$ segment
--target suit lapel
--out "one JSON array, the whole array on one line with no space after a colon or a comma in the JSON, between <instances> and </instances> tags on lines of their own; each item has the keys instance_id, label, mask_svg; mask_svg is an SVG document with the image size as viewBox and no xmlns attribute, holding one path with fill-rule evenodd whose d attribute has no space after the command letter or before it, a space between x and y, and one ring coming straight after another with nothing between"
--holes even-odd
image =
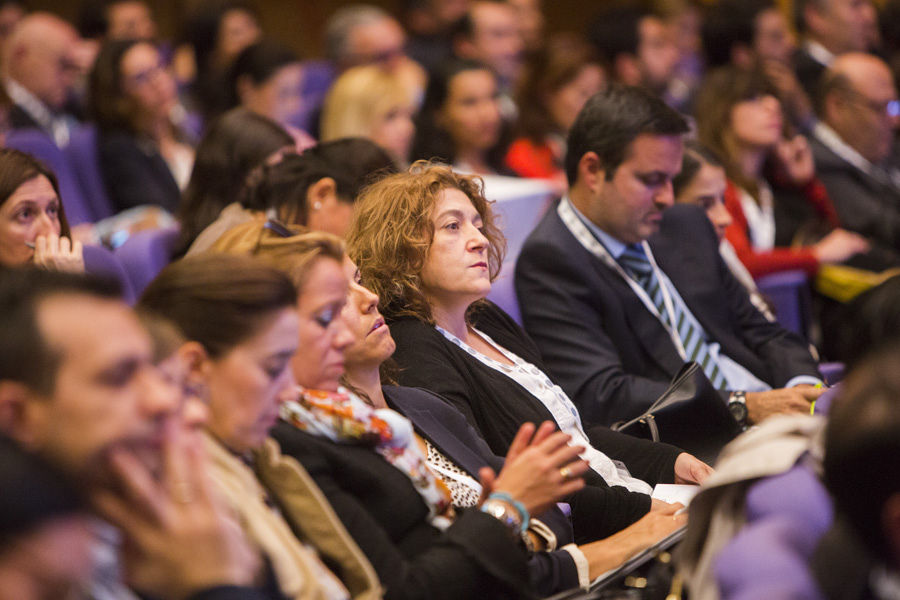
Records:
<instances>
[{"instance_id":1,"label":"suit lapel","mask_svg":"<svg viewBox=\"0 0 900 600\"><path fill-rule=\"evenodd\" d=\"M463 443L460 439L459 434L455 433L442 422L441 411L435 411L427 407L419 407L416 400L410 401L405 394L398 393L391 396L391 404L412 422L418 432L441 451L444 455L477 479L479 469L487 465L485 460Z\"/></svg>"},{"instance_id":2,"label":"suit lapel","mask_svg":"<svg viewBox=\"0 0 900 600\"><path fill-rule=\"evenodd\" d=\"M682 366L683 362L666 330L655 315L651 313L620 275L583 247L566 227L554 210L555 221L569 247L569 255L582 257L586 263L586 270L591 269L596 276L596 286L587 286L606 288L619 299L624 311L629 330L634 332L634 339L664 372L674 375ZM597 311L602 313L602 307L598 306ZM597 303L602 303L602 298L597 298Z\"/></svg>"}]
</instances>

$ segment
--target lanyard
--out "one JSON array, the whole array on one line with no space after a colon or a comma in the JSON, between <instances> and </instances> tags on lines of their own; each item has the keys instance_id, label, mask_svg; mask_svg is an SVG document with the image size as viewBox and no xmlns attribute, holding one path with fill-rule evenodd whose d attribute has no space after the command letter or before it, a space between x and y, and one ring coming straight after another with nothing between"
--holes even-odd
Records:
<instances>
[{"instance_id":1,"label":"lanyard","mask_svg":"<svg viewBox=\"0 0 900 600\"><path fill-rule=\"evenodd\" d=\"M613 258L605 247L590 231L575 212L568 198L563 198L558 205L557 211L563 223L582 246L589 252L621 276L646 307L660 322L669 334L676 349L683 360L687 360L687 355L682 341L676 331L671 326L666 324L658 310L644 288L628 275L618 262ZM671 325L676 323L673 299L665 282L664 275L659 268L646 241L643 241L642 246L659 284L663 298L663 302Z\"/></svg>"}]
</instances>

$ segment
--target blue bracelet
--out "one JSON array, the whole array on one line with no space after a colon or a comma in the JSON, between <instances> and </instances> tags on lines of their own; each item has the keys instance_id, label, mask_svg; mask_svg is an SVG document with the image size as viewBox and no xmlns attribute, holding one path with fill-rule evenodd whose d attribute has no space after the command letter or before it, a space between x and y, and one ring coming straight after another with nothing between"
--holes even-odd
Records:
<instances>
[{"instance_id":1,"label":"blue bracelet","mask_svg":"<svg viewBox=\"0 0 900 600\"><path fill-rule=\"evenodd\" d=\"M519 514L522 522L521 529L521 533L527 531L529 523L529 513L523 504L515 499L510 495L504 492L494 492L489 495L488 500L493 499L507 503L514 507Z\"/></svg>"}]
</instances>

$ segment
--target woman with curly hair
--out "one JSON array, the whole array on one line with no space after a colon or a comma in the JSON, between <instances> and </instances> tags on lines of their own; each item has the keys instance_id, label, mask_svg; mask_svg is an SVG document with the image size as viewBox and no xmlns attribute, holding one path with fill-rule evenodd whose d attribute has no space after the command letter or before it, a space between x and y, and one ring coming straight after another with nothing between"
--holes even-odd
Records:
<instances>
[{"instance_id":1,"label":"woman with curly hair","mask_svg":"<svg viewBox=\"0 0 900 600\"><path fill-rule=\"evenodd\" d=\"M587 492L571 499L576 541L601 538L629 525L651 510L651 485L664 480L698 484L711 471L707 465L672 446L652 443L598 427L585 431L575 405L548 376L535 345L508 315L485 299L501 266L505 243L478 178L460 175L446 166L416 163L409 172L386 177L362 192L348 238L349 253L360 268L362 282L383 300L383 311L398 347L394 357L399 365L399 383L428 389L442 396L463 413L496 454L505 454L522 423L550 420L572 437L571 443L586 447L581 455L592 467L586 476Z\"/></svg>"}]
</instances>

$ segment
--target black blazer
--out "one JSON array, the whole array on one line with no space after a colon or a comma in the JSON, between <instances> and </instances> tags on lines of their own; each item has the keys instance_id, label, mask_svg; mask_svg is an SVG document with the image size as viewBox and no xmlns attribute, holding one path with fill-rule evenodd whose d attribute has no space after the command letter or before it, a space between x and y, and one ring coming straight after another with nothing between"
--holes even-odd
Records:
<instances>
[{"instance_id":1,"label":"black blazer","mask_svg":"<svg viewBox=\"0 0 900 600\"><path fill-rule=\"evenodd\" d=\"M180 203L180 190L166 162L152 144L142 142L133 136L123 132L100 132L98 139L98 147L100 166L108 194L116 212L142 205L158 205L173 214Z\"/></svg>"},{"instance_id":2,"label":"black blazer","mask_svg":"<svg viewBox=\"0 0 900 600\"><path fill-rule=\"evenodd\" d=\"M609 424L638 416L660 396L683 363L666 330L619 275L580 244L561 221L555 208L551 208L525 243L516 266L516 288L526 330L534 338L547 365L580 410L586 422ZM817 366L803 339L764 318L750 302L748 294L721 259L718 250L718 240L703 210L693 205L677 205L665 211L660 231L649 239L653 254L709 337L719 343L724 353L774 388L781 387L793 377L802 374L819 376Z\"/></svg>"},{"instance_id":3,"label":"black blazer","mask_svg":"<svg viewBox=\"0 0 900 600\"><path fill-rule=\"evenodd\" d=\"M524 549L499 520L477 510L464 510L451 526L442 532L427 522L428 509L406 475L367 446L340 444L303 432L281 421L272 432L284 454L296 458L314 479L349 532L373 565L385 590L385 599L527 598L532 596Z\"/></svg>"},{"instance_id":4,"label":"black blazer","mask_svg":"<svg viewBox=\"0 0 900 600\"><path fill-rule=\"evenodd\" d=\"M448 340L432 326L413 318L401 318L391 322L390 327L398 348L393 357L400 367L399 381L402 385L427 388L458 409L496 455L505 455L520 426L526 422L540 423L553 418L545 406L529 392L507 376L485 365ZM571 506L576 543L583 543L601 539L633 523L650 509L650 496L629 491L621 487L609 487L599 475L589 471L585 478L586 488L566 500ZM672 446L654 443L614 432L605 427L595 427L586 431L593 446L612 458L623 461L634 476L651 484L671 482L674 476L674 463L680 450ZM502 346L545 371L535 346L520 327L505 313L486 300L471 316L474 325Z\"/></svg>"},{"instance_id":5,"label":"black blazer","mask_svg":"<svg viewBox=\"0 0 900 600\"><path fill-rule=\"evenodd\" d=\"M840 219L841 225L849 230L858 232L881 244L894 249L900 248L900 189L878 180L859 169L836 154L815 137L811 137L810 142L816 166L816 174L826 188Z\"/></svg>"}]
</instances>

